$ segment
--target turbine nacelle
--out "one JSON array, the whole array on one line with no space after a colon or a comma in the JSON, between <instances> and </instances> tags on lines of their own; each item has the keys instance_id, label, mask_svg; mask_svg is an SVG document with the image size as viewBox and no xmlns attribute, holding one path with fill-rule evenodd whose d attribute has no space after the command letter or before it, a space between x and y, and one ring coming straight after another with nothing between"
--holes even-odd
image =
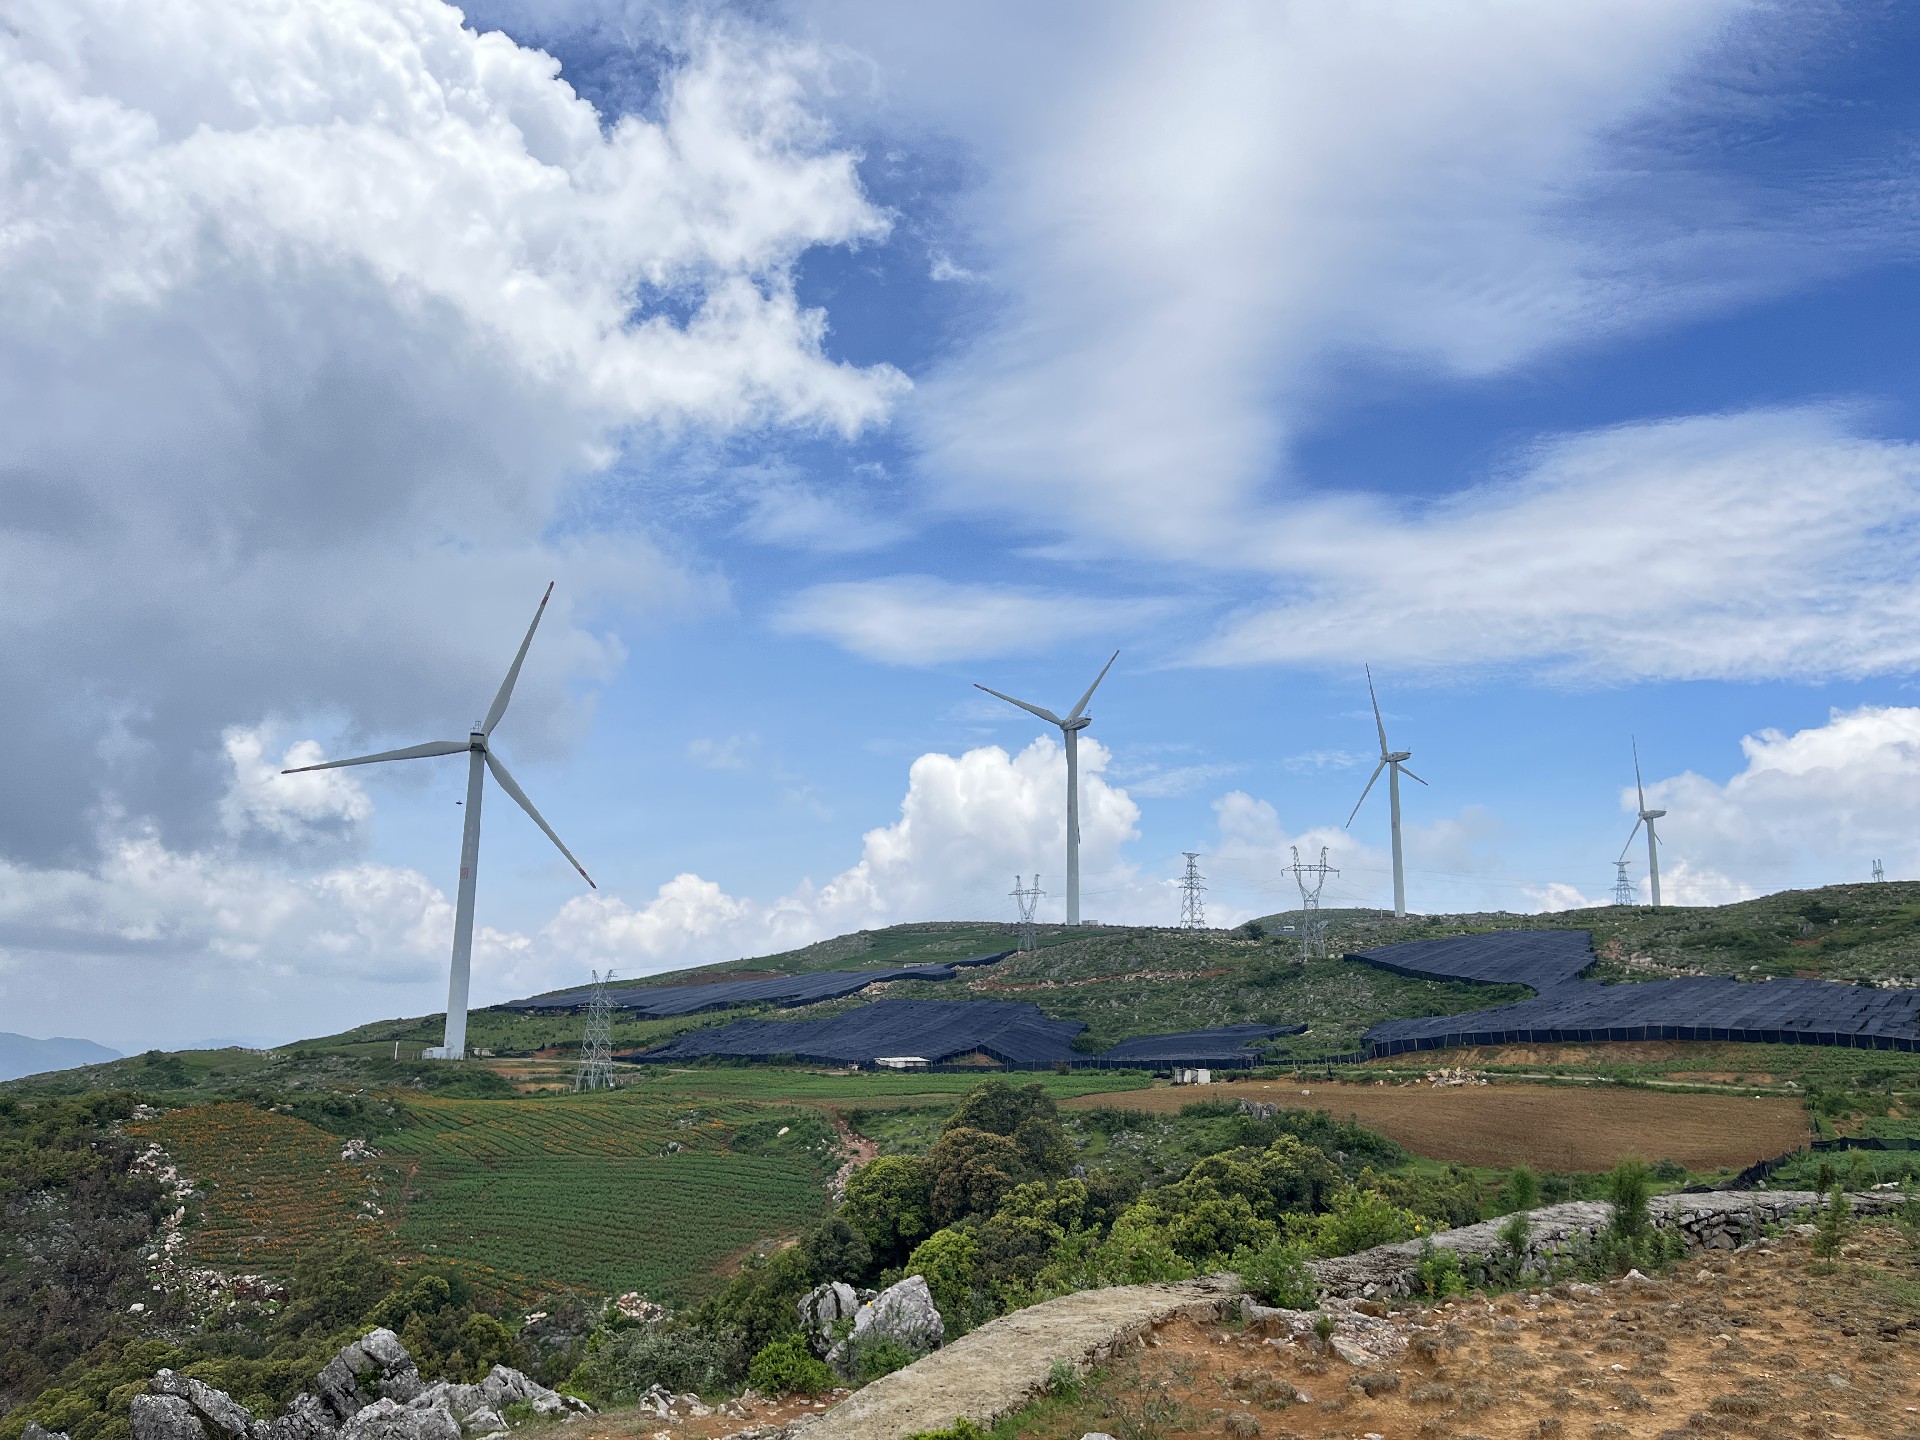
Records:
<instances>
[{"instance_id":1,"label":"turbine nacelle","mask_svg":"<svg viewBox=\"0 0 1920 1440\"><path fill-rule=\"evenodd\" d=\"M1668 813L1665 809L1658 810L1641 810L1640 815L1641 819L1650 821L1654 819L1665 817Z\"/></svg>"},{"instance_id":2,"label":"turbine nacelle","mask_svg":"<svg viewBox=\"0 0 1920 1440\"><path fill-rule=\"evenodd\" d=\"M1411 751L1400 751L1387 753L1383 757L1387 763L1399 765L1411 759Z\"/></svg>"},{"instance_id":3,"label":"turbine nacelle","mask_svg":"<svg viewBox=\"0 0 1920 1440\"><path fill-rule=\"evenodd\" d=\"M1092 722L1092 716L1084 715L1075 719L1064 722L1061 727L1065 731L1080 731L1089 727Z\"/></svg>"}]
</instances>

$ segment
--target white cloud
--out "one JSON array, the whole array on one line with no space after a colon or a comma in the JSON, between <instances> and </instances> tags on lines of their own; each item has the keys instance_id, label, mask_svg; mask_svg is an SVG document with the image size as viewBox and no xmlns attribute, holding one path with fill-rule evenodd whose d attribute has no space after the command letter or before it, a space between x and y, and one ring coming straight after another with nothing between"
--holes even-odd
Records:
<instances>
[{"instance_id":1,"label":"white cloud","mask_svg":"<svg viewBox=\"0 0 1920 1440\"><path fill-rule=\"evenodd\" d=\"M774 619L780 632L825 638L857 654L888 663L926 665L1020 653L1090 635L1111 639L1166 611L1165 603L1146 599L1100 599L1001 586L953 583L925 575L814 585L791 598Z\"/></svg>"},{"instance_id":2,"label":"white cloud","mask_svg":"<svg viewBox=\"0 0 1920 1440\"><path fill-rule=\"evenodd\" d=\"M842 365L823 351L825 317L797 302L792 269L809 247L876 241L891 222L860 190L853 151L835 142L806 99L819 59L809 48L718 24L694 32L661 71L651 118L597 115L543 53L463 28L459 11L436 0L126 6L108 0L24 0L0 31L0 172L8 214L0 267L0 669L41 701L21 717L16 742L37 761L0 817L0 852L63 863L91 847L101 805L154 819L171 847L197 850L232 820L212 783L226 730L276 716L305 725L343 722L355 741L456 731L484 706L546 581L561 583L515 704L514 738L524 749L561 749L584 721L585 691L623 658L602 616L714 605L715 584L661 553L643 530L576 524L596 473L630 444L646 451L751 426L846 434L883 418L905 383L891 368Z\"/></svg>"},{"instance_id":3,"label":"white cloud","mask_svg":"<svg viewBox=\"0 0 1920 1440\"><path fill-rule=\"evenodd\" d=\"M561 983L598 964L634 974L795 946L853 930L927 918L1009 918L1012 876L1039 870L1052 899L1042 905L1058 916L1063 888L1065 757L1059 743L1042 737L1014 755L994 745L954 756L929 752L913 762L898 822L866 832L859 861L820 885L807 881L771 904L735 898L699 875L679 874L642 907L605 894L577 897L566 904L541 935L541 952L551 957L550 983ZM1121 856L1121 845L1136 837L1140 811L1127 794L1103 779L1111 756L1097 741L1081 740L1081 860L1086 914L1116 921L1164 911L1166 901Z\"/></svg>"},{"instance_id":4,"label":"white cloud","mask_svg":"<svg viewBox=\"0 0 1920 1440\"><path fill-rule=\"evenodd\" d=\"M222 739L235 775L220 806L222 827L236 838L255 828L288 840L307 839L316 829L358 826L372 815L372 804L356 776L343 770L285 776L283 770L316 764L326 758L318 743L308 739L291 744L277 763L266 760L267 735L261 728L231 727Z\"/></svg>"},{"instance_id":5,"label":"white cloud","mask_svg":"<svg viewBox=\"0 0 1920 1440\"><path fill-rule=\"evenodd\" d=\"M886 548L910 536L906 524L877 515L857 493L837 493L790 477L770 478L747 494L748 513L739 527L739 533L756 542L827 554L852 554Z\"/></svg>"},{"instance_id":6,"label":"white cloud","mask_svg":"<svg viewBox=\"0 0 1920 1440\"><path fill-rule=\"evenodd\" d=\"M1920 602L1904 579L1920 565L1920 447L1858 437L1845 414L1807 407L1640 424L1554 441L1528 455L1517 477L1428 506L1395 506L1359 497L1304 508L1272 544L1273 565L1290 577L1283 600L1233 621L1204 654L1212 663L1345 662L1361 652L1407 669L1526 663L1578 678L1760 678L1883 673L1920 664Z\"/></svg>"},{"instance_id":7,"label":"white cloud","mask_svg":"<svg viewBox=\"0 0 1920 1440\"><path fill-rule=\"evenodd\" d=\"M1647 784L1648 803L1669 812L1659 824L1663 899L1682 904L1717 904L1782 888L1868 879L1873 859L1881 859L1891 877L1920 876L1920 838L1916 838L1911 818L1920 804L1920 707L1867 706L1833 711L1827 723L1788 733L1770 729L1742 738L1745 767L1721 784L1692 772ZM1645 899L1643 836L1629 855ZM1622 792L1623 835L1632 822L1634 795L1630 787Z\"/></svg>"}]
</instances>

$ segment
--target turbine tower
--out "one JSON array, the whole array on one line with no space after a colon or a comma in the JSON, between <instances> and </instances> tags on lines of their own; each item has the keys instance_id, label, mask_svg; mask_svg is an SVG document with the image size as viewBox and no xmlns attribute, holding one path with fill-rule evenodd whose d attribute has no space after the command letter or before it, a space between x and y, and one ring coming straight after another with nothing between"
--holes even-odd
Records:
<instances>
[{"instance_id":1,"label":"turbine tower","mask_svg":"<svg viewBox=\"0 0 1920 1440\"><path fill-rule=\"evenodd\" d=\"M285 770L284 775L381 762L442 756L465 752L470 756L453 945L443 1046L426 1050L422 1058L459 1060L465 1057L467 1009L484 772L490 770L499 786L521 806L592 888L594 883L521 789L489 745L491 734L505 713L532 640L554 587L550 583L504 680L483 721L462 741L434 741L390 751Z\"/></svg>"},{"instance_id":2,"label":"turbine tower","mask_svg":"<svg viewBox=\"0 0 1920 1440\"><path fill-rule=\"evenodd\" d=\"M1091 717L1083 713L1098 686L1117 658L1117 650L1065 719L1048 710L976 683L976 688L1027 711L1060 728L1063 734L1067 766L1066 883L1066 923L1071 926L1080 924L1079 827L1079 793L1077 747L1077 735L1091 724Z\"/></svg>"},{"instance_id":3,"label":"turbine tower","mask_svg":"<svg viewBox=\"0 0 1920 1440\"><path fill-rule=\"evenodd\" d=\"M1382 770L1389 770L1389 795L1394 912L1397 919L1406 917L1399 780L1402 774L1424 785L1428 784L1404 766L1404 762L1412 757L1410 751L1391 751L1370 675L1370 667L1366 667L1367 681L1375 717L1380 747L1380 758L1347 822L1348 829Z\"/></svg>"},{"instance_id":4,"label":"turbine tower","mask_svg":"<svg viewBox=\"0 0 1920 1440\"><path fill-rule=\"evenodd\" d=\"M1647 807L1637 754L1637 740L1633 740L1633 749L1638 807L1636 824L1622 853L1623 860L1643 824L1647 833L1651 907L1657 910L1661 903L1660 878L1658 864L1658 845L1654 821L1667 815L1666 809L1651 810Z\"/></svg>"}]
</instances>

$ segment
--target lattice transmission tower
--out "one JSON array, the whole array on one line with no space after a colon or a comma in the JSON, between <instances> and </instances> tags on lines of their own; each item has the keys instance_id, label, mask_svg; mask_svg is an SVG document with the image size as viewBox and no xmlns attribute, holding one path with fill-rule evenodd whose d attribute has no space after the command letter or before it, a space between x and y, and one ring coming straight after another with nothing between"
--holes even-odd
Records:
<instances>
[{"instance_id":1,"label":"lattice transmission tower","mask_svg":"<svg viewBox=\"0 0 1920 1440\"><path fill-rule=\"evenodd\" d=\"M610 970L603 976L596 970L587 1008L586 1029L573 1087L574 1091L612 1089L614 1084L611 1051L611 1023L613 1007L609 986L615 975Z\"/></svg>"},{"instance_id":2,"label":"lattice transmission tower","mask_svg":"<svg viewBox=\"0 0 1920 1440\"><path fill-rule=\"evenodd\" d=\"M1318 862L1311 864L1301 862L1297 846L1292 846L1293 863L1290 869L1299 887L1302 901L1301 940L1301 959L1303 963L1314 958L1325 958L1327 954L1326 922L1320 911L1320 897L1326 878L1340 872L1327 863L1328 848L1322 845Z\"/></svg>"},{"instance_id":3,"label":"lattice transmission tower","mask_svg":"<svg viewBox=\"0 0 1920 1440\"><path fill-rule=\"evenodd\" d=\"M1875 882L1884 882L1886 877L1881 859L1874 859L1872 867L1872 880Z\"/></svg>"},{"instance_id":4,"label":"lattice transmission tower","mask_svg":"<svg viewBox=\"0 0 1920 1440\"><path fill-rule=\"evenodd\" d=\"M1021 875L1016 874L1015 885L1011 895L1016 901L1019 918L1017 924L1017 950L1023 953L1030 952L1036 948L1035 917L1038 901L1045 896L1039 885L1040 876L1036 871L1031 886L1024 885Z\"/></svg>"},{"instance_id":5,"label":"lattice transmission tower","mask_svg":"<svg viewBox=\"0 0 1920 1440\"><path fill-rule=\"evenodd\" d=\"M1634 906L1637 897L1634 884L1628 874L1628 863L1625 859L1615 860L1617 875L1613 890L1612 903L1617 906Z\"/></svg>"},{"instance_id":6,"label":"lattice transmission tower","mask_svg":"<svg viewBox=\"0 0 1920 1440\"><path fill-rule=\"evenodd\" d=\"M1180 927L1188 929L1201 929L1206 927L1203 895L1206 889L1204 878L1197 869L1198 852L1183 852L1186 862L1185 872L1180 887L1182 893Z\"/></svg>"}]
</instances>

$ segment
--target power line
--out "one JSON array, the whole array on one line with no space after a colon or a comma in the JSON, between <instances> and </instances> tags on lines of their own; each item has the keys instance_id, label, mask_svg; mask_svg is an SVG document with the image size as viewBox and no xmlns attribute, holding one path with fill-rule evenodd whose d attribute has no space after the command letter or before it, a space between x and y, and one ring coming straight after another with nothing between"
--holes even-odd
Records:
<instances>
[{"instance_id":1,"label":"power line","mask_svg":"<svg viewBox=\"0 0 1920 1440\"><path fill-rule=\"evenodd\" d=\"M1197 868L1198 852L1183 852L1186 862L1185 874L1180 887L1182 891L1180 926L1186 929L1201 929L1206 927L1203 896L1206 887Z\"/></svg>"}]
</instances>

